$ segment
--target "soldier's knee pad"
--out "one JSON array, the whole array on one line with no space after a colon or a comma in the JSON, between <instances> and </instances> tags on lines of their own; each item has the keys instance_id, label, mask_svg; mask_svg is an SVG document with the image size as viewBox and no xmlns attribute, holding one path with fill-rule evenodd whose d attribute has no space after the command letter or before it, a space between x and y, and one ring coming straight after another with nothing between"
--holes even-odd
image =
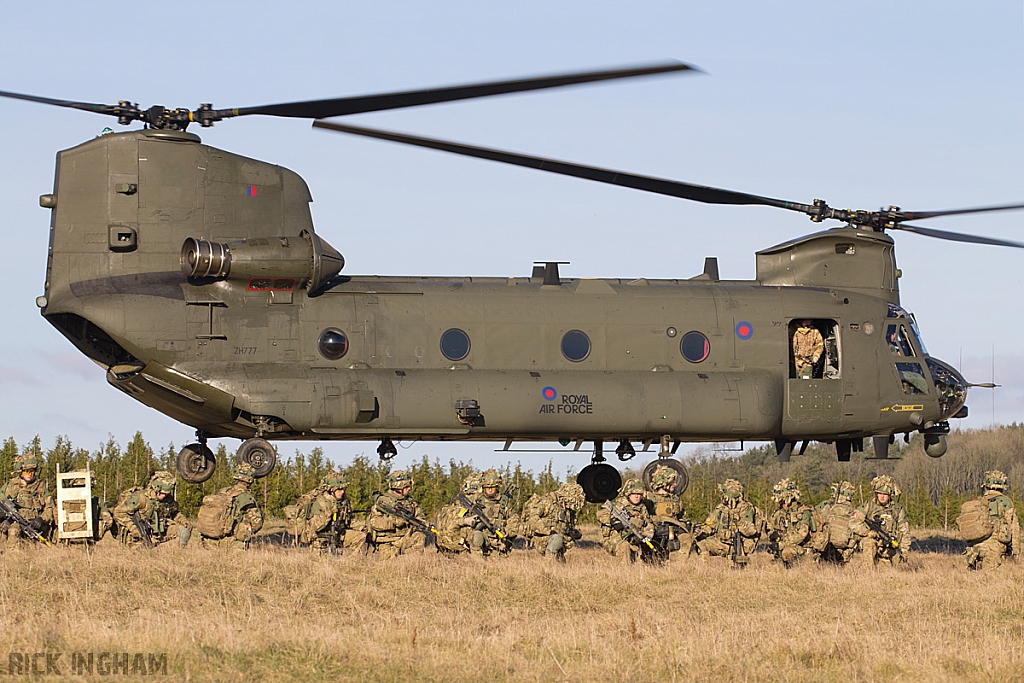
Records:
<instances>
[{"instance_id":1,"label":"soldier's knee pad","mask_svg":"<svg viewBox=\"0 0 1024 683\"><path fill-rule=\"evenodd\" d=\"M558 534L552 534L549 538L547 549L549 553L559 554L565 551L565 541L562 535Z\"/></svg>"},{"instance_id":2,"label":"soldier's knee pad","mask_svg":"<svg viewBox=\"0 0 1024 683\"><path fill-rule=\"evenodd\" d=\"M180 546L182 547L186 547L191 537L191 528L184 526L180 526L177 533L177 539Z\"/></svg>"},{"instance_id":3,"label":"soldier's knee pad","mask_svg":"<svg viewBox=\"0 0 1024 683\"><path fill-rule=\"evenodd\" d=\"M477 550L482 550L485 544L485 538L483 533L478 530L474 530L472 534L470 539L472 547Z\"/></svg>"}]
</instances>

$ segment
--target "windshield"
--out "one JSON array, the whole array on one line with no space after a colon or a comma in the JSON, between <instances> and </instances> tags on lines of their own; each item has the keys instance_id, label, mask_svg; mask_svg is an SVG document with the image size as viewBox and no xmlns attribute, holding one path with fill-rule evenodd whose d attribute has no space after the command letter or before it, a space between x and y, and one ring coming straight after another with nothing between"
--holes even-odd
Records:
<instances>
[{"instance_id":1,"label":"windshield","mask_svg":"<svg viewBox=\"0 0 1024 683\"><path fill-rule=\"evenodd\" d=\"M888 303L888 318L902 319L908 321L913 335L923 355L930 355L925 346L914 316L901 307L895 304Z\"/></svg>"}]
</instances>

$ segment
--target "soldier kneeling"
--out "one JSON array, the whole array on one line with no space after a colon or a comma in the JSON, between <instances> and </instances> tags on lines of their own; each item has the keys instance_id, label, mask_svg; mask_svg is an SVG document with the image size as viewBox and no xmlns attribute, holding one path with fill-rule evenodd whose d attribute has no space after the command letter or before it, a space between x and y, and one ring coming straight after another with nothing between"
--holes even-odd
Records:
<instances>
[{"instance_id":1,"label":"soldier kneeling","mask_svg":"<svg viewBox=\"0 0 1024 683\"><path fill-rule=\"evenodd\" d=\"M180 512L174 496L176 480L174 474L168 471L158 471L153 475L145 488L135 487L123 492L113 511L113 517L117 525L119 541L130 547L153 547L176 539L181 547L186 546L191 535L191 528L186 518Z\"/></svg>"}]
</instances>

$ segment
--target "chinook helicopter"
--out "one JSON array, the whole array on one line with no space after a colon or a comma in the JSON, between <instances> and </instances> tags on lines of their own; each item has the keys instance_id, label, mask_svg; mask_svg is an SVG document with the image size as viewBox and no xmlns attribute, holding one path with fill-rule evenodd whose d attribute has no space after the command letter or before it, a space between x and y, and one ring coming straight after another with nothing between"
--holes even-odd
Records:
<instances>
[{"instance_id":1,"label":"chinook helicopter","mask_svg":"<svg viewBox=\"0 0 1024 683\"><path fill-rule=\"evenodd\" d=\"M275 440L374 440L383 459L396 455L394 439L502 441L506 450L517 441L593 444L592 461L577 477L592 502L613 498L622 480L603 454L608 442L622 462L657 444L659 456L643 470L646 479L661 462L687 475L673 455L682 442L774 441L781 462L813 440L834 444L841 462L862 451L869 437L874 458L886 458L896 435L922 432L929 456L942 456L951 418L965 417L968 383L953 367L928 355L913 317L900 304L894 242L885 231L900 230L956 241L1016 247L1024 244L910 225L907 220L1024 208L1024 204L926 212L838 210L819 200L806 204L321 120L329 117L615 79L694 71L688 64L669 64L357 97L230 109L91 104L0 91L1 96L115 116L122 125L141 121L144 129L105 134L58 154L54 188L39 201L52 212L44 294L36 300L44 318L105 371L110 385L196 430L197 440L178 453L178 474L197 484L211 477L216 466L208 437L242 438L235 457L266 477L276 464ZM187 127L254 114L315 119L316 128L416 145L707 203L770 206L805 213L815 222L837 219L840 225L757 252L754 281L721 280L716 259L706 259L702 273L687 279L563 279L557 262L539 263L524 277L399 277L343 275L344 257L313 229L307 183L290 170L204 145ZM816 331L821 346L809 368L799 370L793 341L798 329Z\"/></svg>"}]
</instances>

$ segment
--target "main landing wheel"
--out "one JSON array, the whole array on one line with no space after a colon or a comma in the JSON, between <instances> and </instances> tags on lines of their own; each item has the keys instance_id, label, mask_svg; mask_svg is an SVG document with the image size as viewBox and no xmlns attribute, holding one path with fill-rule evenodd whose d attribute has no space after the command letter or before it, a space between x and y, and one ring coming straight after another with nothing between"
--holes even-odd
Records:
<instances>
[{"instance_id":1,"label":"main landing wheel","mask_svg":"<svg viewBox=\"0 0 1024 683\"><path fill-rule=\"evenodd\" d=\"M199 484L208 480L214 474L216 463L212 450L207 446L199 443L192 443L182 448L177 455L177 472L187 483Z\"/></svg>"},{"instance_id":2,"label":"main landing wheel","mask_svg":"<svg viewBox=\"0 0 1024 683\"><path fill-rule=\"evenodd\" d=\"M660 466L666 466L676 471L679 476L679 480L674 493L679 496L687 489L689 481L687 472L682 463L677 460L670 458L658 458L660 459L648 463L643 470L642 477L643 482L649 490L653 490L651 484L651 478L656 470Z\"/></svg>"},{"instance_id":3,"label":"main landing wheel","mask_svg":"<svg viewBox=\"0 0 1024 683\"><path fill-rule=\"evenodd\" d=\"M593 503L602 503L615 497L622 485L621 475L613 466L606 464L592 464L585 467L577 474L576 481L583 489L587 501Z\"/></svg>"},{"instance_id":4,"label":"main landing wheel","mask_svg":"<svg viewBox=\"0 0 1024 683\"><path fill-rule=\"evenodd\" d=\"M276 465L276 451L270 442L261 438L251 438L241 444L236 454L236 464L247 463L253 467L257 478L261 478L269 475Z\"/></svg>"}]
</instances>

